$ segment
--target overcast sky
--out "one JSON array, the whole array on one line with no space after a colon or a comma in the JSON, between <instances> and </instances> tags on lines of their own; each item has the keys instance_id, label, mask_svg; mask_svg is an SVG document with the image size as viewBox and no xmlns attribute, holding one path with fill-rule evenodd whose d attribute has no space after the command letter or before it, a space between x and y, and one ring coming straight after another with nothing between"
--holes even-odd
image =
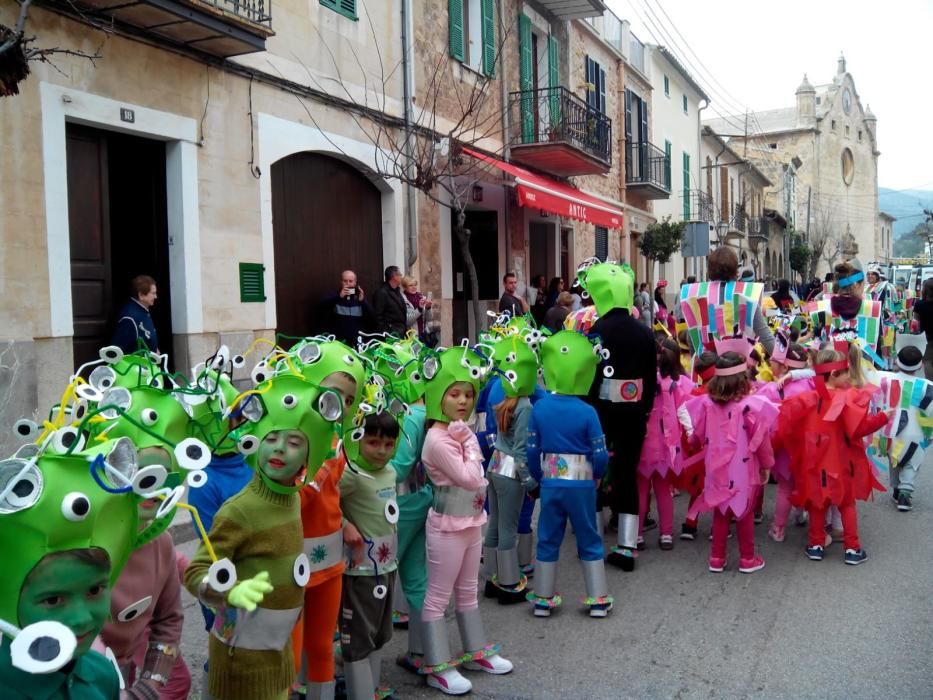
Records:
<instances>
[{"instance_id":1,"label":"overcast sky","mask_svg":"<svg viewBox=\"0 0 933 700\"><path fill-rule=\"evenodd\" d=\"M930 128L933 118L933 0L889 0L883 2L860 0L787 0L765 3L755 0L606 0L608 6L622 19L629 20L636 35L645 43L662 43L672 49L711 96L712 117L743 112L745 107L756 110L795 106L795 91L805 72L813 85L830 82L835 74L837 58L842 50L863 106L868 103L878 119L879 151L879 186L900 189L933 189L933 135Z\"/></svg>"}]
</instances>

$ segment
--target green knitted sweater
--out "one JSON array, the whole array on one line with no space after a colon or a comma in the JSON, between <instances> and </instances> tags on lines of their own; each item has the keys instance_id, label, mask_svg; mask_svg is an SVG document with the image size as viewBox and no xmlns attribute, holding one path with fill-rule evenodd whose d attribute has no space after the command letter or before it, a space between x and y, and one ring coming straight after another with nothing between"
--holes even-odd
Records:
<instances>
[{"instance_id":1,"label":"green knitted sweater","mask_svg":"<svg viewBox=\"0 0 933 700\"><path fill-rule=\"evenodd\" d=\"M260 607L269 610L288 610L302 607L304 589L295 581L295 560L304 551L299 496L277 494L268 489L256 475L245 488L226 502L215 515L209 536L218 559L228 558L236 567L238 580L250 579L263 570L269 573L274 590L265 596ZM235 634L237 617L245 611L220 605L209 641L209 693L218 700L273 700L289 689L294 679L294 664L290 640L279 650L259 650L238 648L224 643L219 637L230 640ZM185 586L194 595L209 603L210 596L200 596L202 583L212 562L203 542L185 573Z\"/></svg>"}]
</instances>

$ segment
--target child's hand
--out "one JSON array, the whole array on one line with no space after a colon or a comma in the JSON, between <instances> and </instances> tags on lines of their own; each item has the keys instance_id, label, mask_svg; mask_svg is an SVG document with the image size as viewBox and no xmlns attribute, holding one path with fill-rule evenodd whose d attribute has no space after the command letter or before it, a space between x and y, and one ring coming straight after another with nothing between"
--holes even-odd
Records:
<instances>
[{"instance_id":1,"label":"child's hand","mask_svg":"<svg viewBox=\"0 0 933 700\"><path fill-rule=\"evenodd\" d=\"M783 387L784 383L790 378L790 372L789 372L774 380L774 382L777 386L779 388Z\"/></svg>"},{"instance_id":2,"label":"child's hand","mask_svg":"<svg viewBox=\"0 0 933 700\"><path fill-rule=\"evenodd\" d=\"M761 484L767 484L770 478L770 469L761 469L760 473Z\"/></svg>"},{"instance_id":3,"label":"child's hand","mask_svg":"<svg viewBox=\"0 0 933 700\"><path fill-rule=\"evenodd\" d=\"M884 411L884 413L887 417L888 421L886 422L890 423L892 422L897 413L897 409L893 408L889 408L888 410Z\"/></svg>"},{"instance_id":4,"label":"child's hand","mask_svg":"<svg viewBox=\"0 0 933 700\"><path fill-rule=\"evenodd\" d=\"M462 444L466 442L469 438L473 436L473 432L465 422L460 420L449 423L448 430L449 435Z\"/></svg>"},{"instance_id":5,"label":"child's hand","mask_svg":"<svg viewBox=\"0 0 933 700\"><path fill-rule=\"evenodd\" d=\"M250 612L254 611L259 603L263 600L265 595L272 592L274 588L270 582L269 572L262 571L253 578L238 582L230 591L227 596L227 603L234 607L241 608Z\"/></svg>"},{"instance_id":6,"label":"child's hand","mask_svg":"<svg viewBox=\"0 0 933 700\"><path fill-rule=\"evenodd\" d=\"M358 529L352 523L348 521L343 528L343 538L346 545L354 549L362 547L364 543L361 535Z\"/></svg>"}]
</instances>

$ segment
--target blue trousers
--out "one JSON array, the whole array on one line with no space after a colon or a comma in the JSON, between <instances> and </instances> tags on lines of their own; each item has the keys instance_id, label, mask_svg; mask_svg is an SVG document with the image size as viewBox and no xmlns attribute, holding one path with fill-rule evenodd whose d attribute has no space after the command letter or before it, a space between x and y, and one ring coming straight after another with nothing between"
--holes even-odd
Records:
<instances>
[{"instance_id":1,"label":"blue trousers","mask_svg":"<svg viewBox=\"0 0 933 700\"><path fill-rule=\"evenodd\" d=\"M541 489L541 501L538 525L537 560L543 562L555 562L559 560L560 548L565 532L568 517L574 529L579 557L582 561L591 561L602 560L604 556L603 542L597 530L595 509L596 501L596 483L571 482L574 486L549 486L546 480Z\"/></svg>"}]
</instances>

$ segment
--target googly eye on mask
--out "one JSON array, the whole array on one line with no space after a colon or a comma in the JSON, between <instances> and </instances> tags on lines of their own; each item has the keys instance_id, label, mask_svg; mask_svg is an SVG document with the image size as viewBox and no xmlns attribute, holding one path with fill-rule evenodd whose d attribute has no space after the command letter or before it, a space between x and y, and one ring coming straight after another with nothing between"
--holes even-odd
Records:
<instances>
[{"instance_id":1,"label":"googly eye on mask","mask_svg":"<svg viewBox=\"0 0 933 700\"><path fill-rule=\"evenodd\" d=\"M62 515L68 520L74 522L79 522L85 520L91 512L91 502L87 495L79 492L72 492L65 495L62 501L61 508Z\"/></svg>"},{"instance_id":2,"label":"googly eye on mask","mask_svg":"<svg viewBox=\"0 0 933 700\"><path fill-rule=\"evenodd\" d=\"M42 473L35 464L24 459L14 458L0 461L0 514L8 514L27 509L37 502L43 490L43 480Z\"/></svg>"},{"instance_id":3,"label":"googly eye on mask","mask_svg":"<svg viewBox=\"0 0 933 700\"><path fill-rule=\"evenodd\" d=\"M207 580L209 586L214 590L221 593L231 590L237 584L237 573L235 565L228 558L223 558L213 563L208 569Z\"/></svg>"}]
</instances>

